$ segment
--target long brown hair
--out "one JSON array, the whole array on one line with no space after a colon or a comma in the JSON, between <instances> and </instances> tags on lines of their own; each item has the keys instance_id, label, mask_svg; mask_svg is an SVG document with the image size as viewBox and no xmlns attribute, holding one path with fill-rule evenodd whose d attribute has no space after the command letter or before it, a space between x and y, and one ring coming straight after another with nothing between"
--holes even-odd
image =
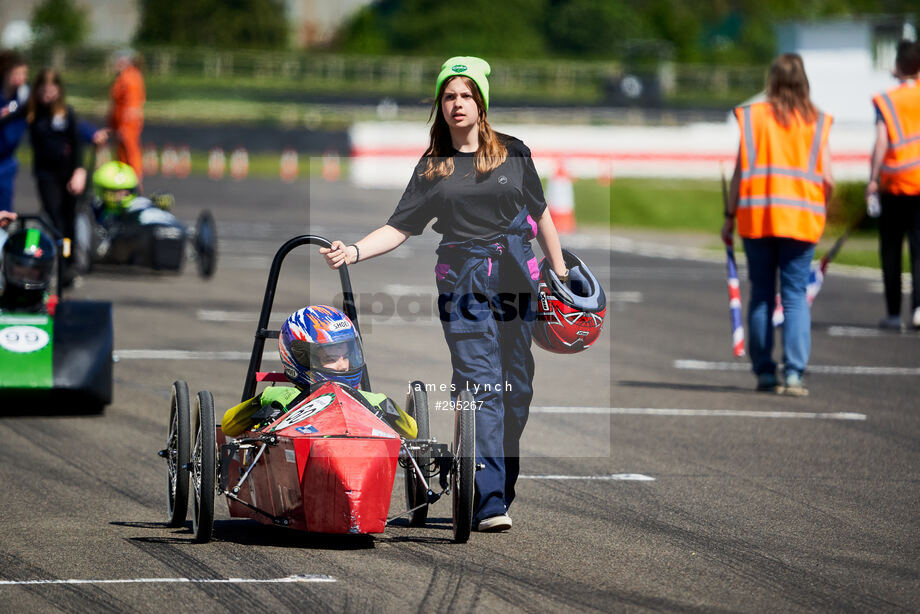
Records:
<instances>
[{"instance_id":1,"label":"long brown hair","mask_svg":"<svg viewBox=\"0 0 920 614\"><path fill-rule=\"evenodd\" d=\"M39 73L33 83L27 105L27 122L30 124L34 121L38 107L44 105L40 100L40 88L47 83L51 83L57 86L59 90L58 99L51 104L51 116L66 114L65 92L62 80L58 71L52 68L43 68Z\"/></svg>"},{"instance_id":2,"label":"long brown hair","mask_svg":"<svg viewBox=\"0 0 920 614\"><path fill-rule=\"evenodd\" d=\"M810 123L816 119L817 111L810 99L810 88L801 56L797 54L788 53L780 55L772 64L767 77L766 89L767 99L771 106L775 117L781 125L788 126L791 118L797 112L804 121Z\"/></svg>"},{"instance_id":3,"label":"long brown hair","mask_svg":"<svg viewBox=\"0 0 920 614\"><path fill-rule=\"evenodd\" d=\"M428 158L426 168L422 175L429 180L450 176L454 172L453 149L450 131L441 109L441 100L446 86L454 79L460 78L470 90L479 111L478 128L479 145L475 155L474 166L478 175L487 174L502 164L507 159L507 149L498 136L488 123L485 105L478 87L472 79L464 76L456 76L447 79L442 83L432 107L429 121L433 115L434 120L430 133L430 142L424 156Z\"/></svg>"}]
</instances>

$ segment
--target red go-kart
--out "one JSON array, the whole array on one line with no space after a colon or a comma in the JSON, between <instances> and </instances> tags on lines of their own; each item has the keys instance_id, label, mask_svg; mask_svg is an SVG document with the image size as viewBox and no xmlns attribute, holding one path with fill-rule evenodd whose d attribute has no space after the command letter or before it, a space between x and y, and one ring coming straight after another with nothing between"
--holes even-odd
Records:
<instances>
[{"instance_id":1,"label":"red go-kart","mask_svg":"<svg viewBox=\"0 0 920 614\"><path fill-rule=\"evenodd\" d=\"M411 382L405 409L418 423L417 439L404 439L357 400L356 390L330 381L303 391L277 420L258 430L250 430L235 438L225 436L215 421L213 397L208 391L198 392L193 411L187 384L177 380L172 387L167 445L159 454L167 460L167 513L169 526L182 526L186 521L190 484L193 491L193 530L195 542L208 542L213 534L215 494L226 496L231 517L253 518L263 523L305 531L333 534L381 534L388 521L408 514L411 526L425 526L429 506L447 493L452 496L454 541L467 542L471 531L475 461L475 417L471 410L455 410L453 443L449 446L429 437L428 397L423 383ZM267 329L281 265L286 255L296 247L311 244L329 248L331 242L319 236L305 235L288 240L277 252L271 266L241 400L253 398L260 382L286 382L283 374L260 371L265 340L277 338L280 331ZM397 465L404 469L408 510L388 516ZM358 319L346 265L339 269L344 300L343 310L358 328ZM468 391L462 391L457 408L476 407ZM370 390L369 377L365 371L362 389Z\"/></svg>"}]
</instances>

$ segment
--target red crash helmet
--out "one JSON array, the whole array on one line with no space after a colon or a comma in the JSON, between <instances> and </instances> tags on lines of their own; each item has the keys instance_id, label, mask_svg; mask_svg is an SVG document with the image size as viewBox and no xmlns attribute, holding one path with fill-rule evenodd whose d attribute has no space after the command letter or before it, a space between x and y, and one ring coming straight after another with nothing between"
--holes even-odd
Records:
<instances>
[{"instance_id":1,"label":"red crash helmet","mask_svg":"<svg viewBox=\"0 0 920 614\"><path fill-rule=\"evenodd\" d=\"M533 338L539 346L554 353L569 354L580 352L592 345L599 335L606 315L606 298L603 288L584 262L568 250L562 250L565 263L569 271L568 283L563 283L553 271L547 259L542 262L539 289L537 315Z\"/></svg>"}]
</instances>

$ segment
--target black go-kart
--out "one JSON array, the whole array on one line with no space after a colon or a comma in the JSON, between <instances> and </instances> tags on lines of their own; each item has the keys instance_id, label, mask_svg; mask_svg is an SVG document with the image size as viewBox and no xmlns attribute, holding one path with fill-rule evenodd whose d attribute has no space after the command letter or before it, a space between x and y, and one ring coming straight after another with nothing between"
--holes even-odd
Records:
<instances>
[{"instance_id":1,"label":"black go-kart","mask_svg":"<svg viewBox=\"0 0 920 614\"><path fill-rule=\"evenodd\" d=\"M85 198L78 206L75 217L73 263L77 273L86 274L98 265L131 266L169 272L181 272L187 256L195 260L199 275L207 279L215 273L217 259L217 234L214 219L209 210L201 211L192 230L170 211L174 201L172 194L160 193L147 198L138 196L127 210L117 215L102 215L100 202L89 203Z\"/></svg>"}]
</instances>

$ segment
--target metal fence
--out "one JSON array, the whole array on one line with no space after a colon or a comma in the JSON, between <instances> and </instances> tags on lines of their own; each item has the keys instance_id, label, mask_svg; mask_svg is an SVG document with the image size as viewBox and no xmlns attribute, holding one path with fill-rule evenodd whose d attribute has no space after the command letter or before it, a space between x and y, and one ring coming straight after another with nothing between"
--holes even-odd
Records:
<instances>
[{"instance_id":1,"label":"metal fence","mask_svg":"<svg viewBox=\"0 0 920 614\"><path fill-rule=\"evenodd\" d=\"M616 62L548 60L494 60L491 78L494 89L509 99L550 103L634 105L665 104L671 102L715 105L748 97L762 89L764 69L759 67L718 67L675 64L664 58L650 60L646 57L625 63ZM187 79L203 82L231 83L242 89L281 87L315 91L390 93L405 96L434 96L430 91L443 57L358 56L326 53L229 51L156 47L142 49L149 78L162 80ZM30 59L33 65L51 65L63 71L93 75L105 74L111 50L96 48L33 50Z\"/></svg>"}]
</instances>

